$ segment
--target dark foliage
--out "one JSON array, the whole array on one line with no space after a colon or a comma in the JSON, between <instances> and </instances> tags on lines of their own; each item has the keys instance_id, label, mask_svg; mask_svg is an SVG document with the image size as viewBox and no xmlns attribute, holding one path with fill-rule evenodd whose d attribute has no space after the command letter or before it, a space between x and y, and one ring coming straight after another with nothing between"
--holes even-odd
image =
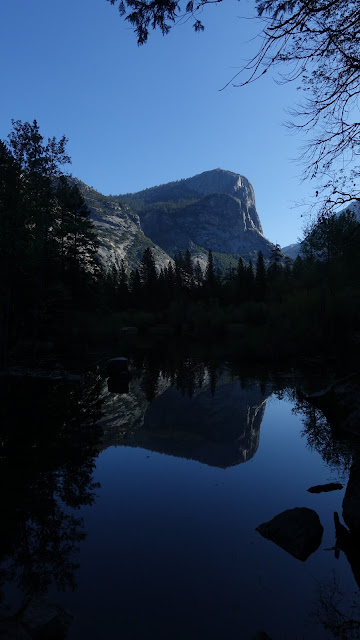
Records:
<instances>
[{"instance_id":1,"label":"dark foliage","mask_svg":"<svg viewBox=\"0 0 360 640\"><path fill-rule=\"evenodd\" d=\"M6 364L8 348L24 340L31 340L35 348L37 342L53 332L55 322L59 323L69 307L84 305L93 284L99 274L99 265L96 257L97 241L85 202L77 186L70 183L62 173L61 166L70 162L66 152L66 138L44 140L36 121L32 123L15 121L8 142L0 140L0 266L1 276L0 289L1 361Z\"/></svg>"}]
</instances>

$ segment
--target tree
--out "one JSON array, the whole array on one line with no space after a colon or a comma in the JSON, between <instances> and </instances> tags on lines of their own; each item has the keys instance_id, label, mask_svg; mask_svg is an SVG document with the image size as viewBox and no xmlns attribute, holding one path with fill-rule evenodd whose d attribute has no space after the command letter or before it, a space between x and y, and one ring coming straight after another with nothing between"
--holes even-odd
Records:
<instances>
[{"instance_id":1,"label":"tree","mask_svg":"<svg viewBox=\"0 0 360 640\"><path fill-rule=\"evenodd\" d=\"M255 277L253 265L252 261L250 260L244 271L245 293L245 297L248 299L253 297L254 293L255 283Z\"/></svg>"},{"instance_id":2,"label":"tree","mask_svg":"<svg viewBox=\"0 0 360 640\"><path fill-rule=\"evenodd\" d=\"M61 267L63 271L68 271L72 278L78 279L80 271L93 272L97 270L98 264L96 257L98 242L90 216L90 212L80 191L76 184L70 184L68 180L65 176L60 176L55 193L58 208L57 231L57 236L60 242Z\"/></svg>"},{"instance_id":3,"label":"tree","mask_svg":"<svg viewBox=\"0 0 360 640\"><path fill-rule=\"evenodd\" d=\"M204 283L206 287L210 292L214 292L217 282L212 251L209 249L208 255L207 266L206 264L204 279Z\"/></svg>"},{"instance_id":4,"label":"tree","mask_svg":"<svg viewBox=\"0 0 360 640\"><path fill-rule=\"evenodd\" d=\"M359 176L360 165L354 164L359 153L360 131L357 102L360 88L360 39L358 34L360 17L358 1L336 0L257 0L258 14L265 18L264 41L260 50L247 68L251 73L251 81L264 73L272 66L290 64L290 69L283 78L287 80L301 79L307 98L293 113L297 118L296 128L307 131L314 130L314 136L306 148L302 156L306 166L305 177L324 179L323 187L325 191L324 205L327 209L360 196L360 191L354 182ZM336 164L338 160L350 162L345 169Z\"/></svg>"},{"instance_id":5,"label":"tree","mask_svg":"<svg viewBox=\"0 0 360 640\"><path fill-rule=\"evenodd\" d=\"M70 162L69 158L66 153L66 140L64 136L57 142L55 138L49 139L46 144L35 119L32 124L18 120L12 122L13 128L8 137L9 141L8 148L18 166L20 173L18 184L18 196L21 202L22 224L30 233L33 259L43 271L50 263L56 252L56 243L54 242L55 228L54 178L61 176L61 166Z\"/></svg>"},{"instance_id":6,"label":"tree","mask_svg":"<svg viewBox=\"0 0 360 640\"><path fill-rule=\"evenodd\" d=\"M194 273L194 269L190 251L189 249L186 249L184 260L184 269L185 273L189 276L190 281L192 280Z\"/></svg>"},{"instance_id":7,"label":"tree","mask_svg":"<svg viewBox=\"0 0 360 640\"><path fill-rule=\"evenodd\" d=\"M357 160L360 150L360 122L357 102L360 89L360 44L359 27L360 21L359 0L255 0L256 6L255 14L261 21L260 46L257 52L227 84L243 86L258 79L274 67L281 66L280 81L301 80L306 97L304 103L292 112L296 117L294 126L304 131L313 131L313 137L301 157L305 164L305 176L317 179L323 190L323 208L328 209L354 199L360 200L360 188L357 184L360 168ZM167 34L175 23L182 17L193 20L195 31L201 31L205 28L198 16L207 4L218 4L223 0L187 0L186 5L179 0L118 0L109 0L113 5L118 4L120 13L134 28L139 45L147 41L150 29L160 29L163 34ZM345 168L341 164L344 160L349 161Z\"/></svg>"},{"instance_id":8,"label":"tree","mask_svg":"<svg viewBox=\"0 0 360 640\"><path fill-rule=\"evenodd\" d=\"M55 236L55 202L53 180L60 175L60 166L70 160L65 152L66 139L62 138L58 143L54 138L45 143L35 119L32 124L19 121L13 121L13 127L8 142L1 141L1 191L0 195L2 256L7 259L7 265L2 274L3 289L6 293L2 303L1 315L12 328L12 339L16 338L18 326L21 320L27 331L31 331L34 340L37 336L40 325L47 319L50 285L55 267L58 246ZM5 326L5 342L9 339ZM3 356L7 350L3 348ZM7 307L11 315L6 311Z\"/></svg>"},{"instance_id":9,"label":"tree","mask_svg":"<svg viewBox=\"0 0 360 640\"><path fill-rule=\"evenodd\" d=\"M129 288L131 296L133 306L136 308L140 306L142 301L142 285L140 277L139 271L140 270L136 269L131 271L129 279Z\"/></svg>"},{"instance_id":10,"label":"tree","mask_svg":"<svg viewBox=\"0 0 360 640\"><path fill-rule=\"evenodd\" d=\"M0 271L1 275L0 288L0 333L1 337L0 354L0 364L6 364L10 329L14 329L14 325L11 321L14 307L14 292L22 278L23 259L30 242L29 233L22 221L22 212L19 200L20 167L5 144L0 140Z\"/></svg>"},{"instance_id":11,"label":"tree","mask_svg":"<svg viewBox=\"0 0 360 640\"><path fill-rule=\"evenodd\" d=\"M320 261L328 264L336 258L342 258L351 259L354 255L358 256L359 244L359 235L360 229L359 224L354 214L348 210L339 215L334 214L327 216L323 216L308 228L301 246L301 252L309 261Z\"/></svg>"},{"instance_id":12,"label":"tree","mask_svg":"<svg viewBox=\"0 0 360 640\"><path fill-rule=\"evenodd\" d=\"M266 270L263 255L259 250L257 259L255 277L255 295L258 300L263 300L265 295L266 287Z\"/></svg>"},{"instance_id":13,"label":"tree","mask_svg":"<svg viewBox=\"0 0 360 640\"><path fill-rule=\"evenodd\" d=\"M282 261L284 257L278 244L276 244L271 251L269 259L269 263L268 274L271 279L275 279L279 276L282 271Z\"/></svg>"},{"instance_id":14,"label":"tree","mask_svg":"<svg viewBox=\"0 0 360 640\"><path fill-rule=\"evenodd\" d=\"M151 247L147 247L144 252L142 257L140 263L139 271L141 280L145 293L152 296L157 282L157 274L154 257L150 248Z\"/></svg>"},{"instance_id":15,"label":"tree","mask_svg":"<svg viewBox=\"0 0 360 640\"><path fill-rule=\"evenodd\" d=\"M129 294L128 283L128 276L126 270L124 259L121 259L120 263L120 267L118 271L118 292L119 306L122 308L126 308L128 303Z\"/></svg>"},{"instance_id":16,"label":"tree","mask_svg":"<svg viewBox=\"0 0 360 640\"><path fill-rule=\"evenodd\" d=\"M197 260L195 264L194 271L194 278L195 284L198 288L202 287L203 283L203 273L199 260Z\"/></svg>"},{"instance_id":17,"label":"tree","mask_svg":"<svg viewBox=\"0 0 360 640\"><path fill-rule=\"evenodd\" d=\"M6 141L0 141L0 231L1 253L0 312L3 338L2 345L2 359L5 363L9 340L16 341L20 324L23 333L22 337L31 337L34 345L42 330L46 329L64 308L65 301L72 297L73 303L90 288L85 285L93 282L92 276L97 272L98 262L96 257L97 241L90 217L90 212L77 186L69 182L62 172L62 166L70 162L66 149L66 140L64 136L58 141L52 137L45 142L36 120L31 123L18 121L12 122L13 128ZM9 337L9 326L13 333Z\"/></svg>"}]
</instances>

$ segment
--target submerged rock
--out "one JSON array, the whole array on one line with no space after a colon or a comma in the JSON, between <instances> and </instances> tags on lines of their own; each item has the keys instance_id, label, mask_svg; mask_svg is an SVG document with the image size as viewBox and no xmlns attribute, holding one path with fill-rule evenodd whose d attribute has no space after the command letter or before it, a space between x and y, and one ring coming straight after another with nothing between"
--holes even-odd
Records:
<instances>
[{"instance_id":1,"label":"submerged rock","mask_svg":"<svg viewBox=\"0 0 360 640\"><path fill-rule=\"evenodd\" d=\"M262 536L272 541L299 560L304 561L320 546L322 540L323 530L320 520L316 512L308 508L303 507L287 510L276 516L271 520L258 526L256 529Z\"/></svg>"},{"instance_id":2,"label":"submerged rock","mask_svg":"<svg viewBox=\"0 0 360 640\"><path fill-rule=\"evenodd\" d=\"M328 492L336 490L341 490L344 486L340 483L332 483L334 482L320 485L316 485L306 490L311 493L315 493Z\"/></svg>"}]
</instances>

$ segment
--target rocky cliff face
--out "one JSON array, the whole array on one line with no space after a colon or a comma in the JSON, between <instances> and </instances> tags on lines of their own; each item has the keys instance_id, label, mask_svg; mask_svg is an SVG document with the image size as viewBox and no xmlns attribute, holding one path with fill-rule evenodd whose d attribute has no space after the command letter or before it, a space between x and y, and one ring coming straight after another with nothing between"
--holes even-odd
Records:
<instances>
[{"instance_id":1,"label":"rocky cliff face","mask_svg":"<svg viewBox=\"0 0 360 640\"><path fill-rule=\"evenodd\" d=\"M160 186L137 193L119 197L137 210L144 233L163 249L171 255L180 250L190 249L194 255L195 247L206 255L209 249L215 252L237 256L241 255L246 260L255 259L260 249L267 258L273 245L263 236L261 224L256 208L254 191L249 181L244 177L232 172L216 169L178 182Z\"/></svg>"},{"instance_id":2,"label":"rocky cliff face","mask_svg":"<svg viewBox=\"0 0 360 640\"><path fill-rule=\"evenodd\" d=\"M262 229L260 219L257 213L255 202L255 196L253 188L248 179L238 174L218 168L214 170L205 172L190 178L186 181L191 189L203 195L216 194L226 194L235 198L242 204L242 208L248 223L251 228L255 228L262 234Z\"/></svg>"},{"instance_id":3,"label":"rocky cliff face","mask_svg":"<svg viewBox=\"0 0 360 640\"><path fill-rule=\"evenodd\" d=\"M247 389L241 389L240 385L229 381L225 375L217 380L215 397L206 385L191 398L180 394L174 389L170 387L149 406L144 416L144 427L135 434L134 445L166 454L195 460L211 466L225 468L249 461L256 454L259 444L261 423L264 415L267 399L271 393L270 387L262 391L258 383Z\"/></svg>"},{"instance_id":4,"label":"rocky cliff face","mask_svg":"<svg viewBox=\"0 0 360 640\"><path fill-rule=\"evenodd\" d=\"M114 264L119 268L122 258L130 269L137 267L145 249L150 246L154 256L157 267L160 268L168 264L170 257L149 238L145 236L138 214L127 205L119 202L118 198L110 196L104 196L82 182L76 181L91 212L91 218L94 224L100 243L99 251L100 259L107 268Z\"/></svg>"},{"instance_id":5,"label":"rocky cliff face","mask_svg":"<svg viewBox=\"0 0 360 640\"><path fill-rule=\"evenodd\" d=\"M240 255L245 259L256 258L259 249L267 257L273 245L264 237L258 227L256 209L252 206L248 206L236 197L225 194L211 194L205 196L196 202L172 211L156 210L145 211L140 213L141 224L145 234L168 253L173 254L180 249L184 251L193 245L203 248L206 252L210 249L216 252L229 254Z\"/></svg>"},{"instance_id":6,"label":"rocky cliff face","mask_svg":"<svg viewBox=\"0 0 360 640\"><path fill-rule=\"evenodd\" d=\"M108 393L108 383L104 381L102 396L103 417L100 423L103 429L102 448L119 445L138 447L170 455L196 460L205 464L224 468L249 461L256 453L259 443L261 425L265 410L267 398L271 395L271 388L267 385L263 389L258 382L246 388L234 382L228 374L224 373L217 377L215 396L211 392L210 375L206 371L201 387L195 388L192 397L180 392L173 387L169 378L160 375L157 379L155 396L150 404L144 391L144 373L141 377L133 376L127 393Z\"/></svg>"},{"instance_id":7,"label":"rocky cliff face","mask_svg":"<svg viewBox=\"0 0 360 640\"><path fill-rule=\"evenodd\" d=\"M214 169L186 179L151 188L136 193L116 196L104 196L83 183L78 182L91 212L101 242L100 255L105 264L119 264L122 257L130 268L137 266L144 250L148 245L152 248L156 263L159 268L168 264L169 260L180 250L190 249L191 254L204 268L209 249L217 253L215 260L221 264L222 256L236 260L240 256L245 260L255 260L260 249L266 259L274 245L263 236L260 219L257 212L253 187L246 178L238 174L220 169Z\"/></svg>"}]
</instances>

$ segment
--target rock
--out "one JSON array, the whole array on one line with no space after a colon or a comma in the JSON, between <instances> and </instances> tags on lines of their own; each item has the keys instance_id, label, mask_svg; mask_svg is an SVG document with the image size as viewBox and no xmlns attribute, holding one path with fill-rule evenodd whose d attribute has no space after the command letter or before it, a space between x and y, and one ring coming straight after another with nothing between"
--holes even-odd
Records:
<instances>
[{"instance_id":1,"label":"rock","mask_svg":"<svg viewBox=\"0 0 360 640\"><path fill-rule=\"evenodd\" d=\"M276 516L272 520L262 524L256 529L262 536L272 541L299 560L304 561L320 546L322 540L323 530L320 520L316 512L308 508L303 507L287 510Z\"/></svg>"},{"instance_id":2,"label":"rock","mask_svg":"<svg viewBox=\"0 0 360 640\"><path fill-rule=\"evenodd\" d=\"M254 190L248 179L236 173L218 168L186 179L157 186L136 193L113 196L104 196L80 181L73 179L80 189L91 212L91 217L96 229L100 244L98 253L101 261L107 268L113 264L119 268L123 259L128 268L137 268L146 245L151 247L157 269L167 266L176 252L189 249L193 260L198 260L203 268L206 264L208 248L219 254L241 255L245 260L256 260L259 249L267 259L274 245L264 237L259 216L256 208Z\"/></svg>"},{"instance_id":3,"label":"rock","mask_svg":"<svg viewBox=\"0 0 360 640\"><path fill-rule=\"evenodd\" d=\"M350 471L349 479L343 502L343 519L350 530L353 536L360 534L360 459L352 463Z\"/></svg>"},{"instance_id":4,"label":"rock","mask_svg":"<svg viewBox=\"0 0 360 640\"><path fill-rule=\"evenodd\" d=\"M336 536L336 541L335 554L338 559L340 550L343 551L350 565L355 579L360 588L360 561L359 532L355 530L354 532L347 530L341 523L337 511L334 514L334 520Z\"/></svg>"},{"instance_id":5,"label":"rock","mask_svg":"<svg viewBox=\"0 0 360 640\"><path fill-rule=\"evenodd\" d=\"M328 483L326 484L313 486L306 490L309 492L312 493L317 493L328 492L336 490L341 490L344 486L340 483Z\"/></svg>"},{"instance_id":6,"label":"rock","mask_svg":"<svg viewBox=\"0 0 360 640\"><path fill-rule=\"evenodd\" d=\"M98 254L103 265L108 268L114 264L119 268L123 258L130 270L138 266L145 247L149 245L152 249L157 268L159 269L168 265L170 257L149 239L145 237L140 225L140 220L138 214L130 209L128 205L119 201L119 196L105 196L78 180L72 179L80 189L91 212L91 218L94 224L100 244Z\"/></svg>"},{"instance_id":7,"label":"rock","mask_svg":"<svg viewBox=\"0 0 360 640\"><path fill-rule=\"evenodd\" d=\"M214 192L206 195L198 195L196 201L184 206L178 206L173 212L166 211L160 206L152 205L150 209L140 213L142 227L145 234L171 255L179 248L185 251L188 247L192 254L195 247L202 247L206 252L210 248L215 252L242 256L246 260L250 258L256 259L258 251L262 251L265 258L269 256L273 246L271 242L264 237L261 231L261 224L257 214L254 199L244 198L240 193L235 195Z\"/></svg>"},{"instance_id":8,"label":"rock","mask_svg":"<svg viewBox=\"0 0 360 640\"><path fill-rule=\"evenodd\" d=\"M63 640L67 637L68 630L74 617L58 604L51 602L46 598L42 596L34 596L26 608L22 615L22 622L29 633L34 640Z\"/></svg>"}]
</instances>

